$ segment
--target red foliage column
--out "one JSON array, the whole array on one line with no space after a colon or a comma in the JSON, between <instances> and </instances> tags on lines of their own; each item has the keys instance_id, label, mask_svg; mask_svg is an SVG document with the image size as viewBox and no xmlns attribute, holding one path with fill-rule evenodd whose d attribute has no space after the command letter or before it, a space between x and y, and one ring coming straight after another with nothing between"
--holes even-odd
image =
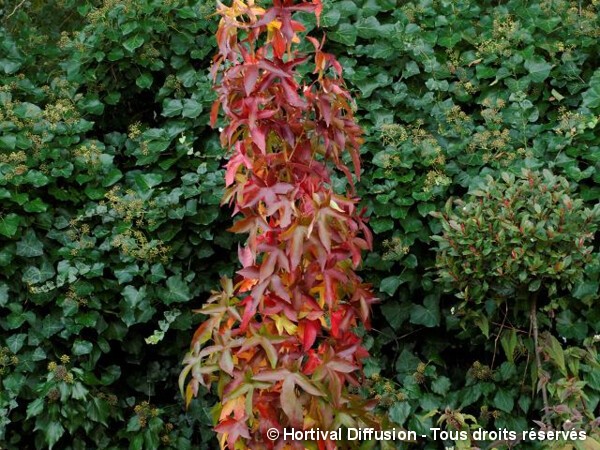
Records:
<instances>
[{"instance_id":1,"label":"red foliage column","mask_svg":"<svg viewBox=\"0 0 600 450\"><path fill-rule=\"evenodd\" d=\"M343 171L353 192L353 175L342 159L345 152L351 157L357 178L360 170L359 152L362 131L353 119L352 100L344 85L341 66L333 56L322 51L322 42L301 35L305 27L291 17L299 10L320 16L321 1L295 3L291 0L275 0L271 8L264 10L249 1L233 0L233 6L218 5L221 19L217 35L219 51L212 66L218 95L211 115L213 126L220 107L228 122L221 135L222 145L232 152L226 167L226 191L223 201L232 205L239 218L230 231L248 234L247 245L238 251L242 267L235 280L222 279L222 291L215 293L200 311L209 317L196 331L180 379L181 390L190 374L185 394L187 404L200 388L216 383L219 402L215 429L219 434L222 448L304 448L301 442L270 441L266 436L268 428L282 428L334 430L342 426L373 425L367 402L348 392L348 386L360 383L361 359L368 355L355 331L359 324L369 327L370 306L375 300L370 287L354 272L361 262L361 251L371 247L371 235L352 192L344 196L333 191L328 165ZM314 72L302 81L296 67L314 64ZM307 39L305 47L315 50L308 55L296 50ZM335 448L333 441L320 441L319 448Z\"/></svg>"}]
</instances>

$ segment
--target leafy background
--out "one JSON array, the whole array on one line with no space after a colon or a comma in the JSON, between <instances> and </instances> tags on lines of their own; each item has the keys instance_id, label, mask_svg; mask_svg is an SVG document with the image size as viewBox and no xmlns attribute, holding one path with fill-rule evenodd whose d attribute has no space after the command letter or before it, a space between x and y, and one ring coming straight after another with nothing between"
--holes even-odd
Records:
<instances>
[{"instance_id":1,"label":"leafy background","mask_svg":"<svg viewBox=\"0 0 600 450\"><path fill-rule=\"evenodd\" d=\"M213 95L207 73L215 43L214 3L188 0L18 1L0 1L0 330L0 441L2 448L213 448L210 410L214 397L204 392L186 414L176 385L181 359L199 317L192 313L223 275L236 271L235 240L227 231L231 213L220 206L224 156L215 131L206 126ZM434 235L442 233L442 222L430 212L443 211L448 198L465 198L484 183L486 175L546 169L566 178L583 206L593 207L600 198L600 154L597 123L600 107L599 2L550 0L535 2L343 0L326 2L321 24L328 37L327 49L341 60L367 139L362 151L364 169L359 187L376 239L376 248L367 258L361 275L379 287L382 303L374 310L374 329L364 336L373 357L366 361L364 395L378 397L381 411L394 425L425 433L432 426L480 425L489 428L527 429L540 418L541 398L537 395L528 317L514 308L505 314L503 303L466 306L451 285L438 281ZM598 295L600 267L597 243L589 263L580 269L576 283L555 293L542 292L539 313L552 404L555 423L582 422L593 433L600 395L597 345L600 326ZM413 444L413 448L439 448L439 441ZM302 19L311 31L315 21L304 15ZM518 448L537 447L536 443L520 443Z\"/></svg>"}]
</instances>

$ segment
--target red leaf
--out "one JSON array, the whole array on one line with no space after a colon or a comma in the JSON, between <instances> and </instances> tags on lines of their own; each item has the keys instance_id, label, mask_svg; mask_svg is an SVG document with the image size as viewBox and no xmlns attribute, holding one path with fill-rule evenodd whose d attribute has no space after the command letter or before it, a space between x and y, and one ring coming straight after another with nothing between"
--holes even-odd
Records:
<instances>
[{"instance_id":1,"label":"red leaf","mask_svg":"<svg viewBox=\"0 0 600 450\"><path fill-rule=\"evenodd\" d=\"M275 383L285 379L290 373L288 369L280 369L276 370L265 370L253 376L252 379L256 381L268 382Z\"/></svg>"},{"instance_id":2,"label":"red leaf","mask_svg":"<svg viewBox=\"0 0 600 450\"><path fill-rule=\"evenodd\" d=\"M314 350L313 351L312 349L308 351L308 359L304 366L303 371L304 375L311 375L317 367L321 365L322 361Z\"/></svg>"},{"instance_id":3,"label":"red leaf","mask_svg":"<svg viewBox=\"0 0 600 450\"><path fill-rule=\"evenodd\" d=\"M258 63L258 67L278 76L283 79L287 79L292 77L292 75L276 65L271 61L265 59L261 59Z\"/></svg>"},{"instance_id":4,"label":"red leaf","mask_svg":"<svg viewBox=\"0 0 600 450\"><path fill-rule=\"evenodd\" d=\"M246 69L244 75L244 87L246 95L249 96L252 92L257 82L259 74L259 69L257 64L247 64Z\"/></svg>"},{"instance_id":5,"label":"red leaf","mask_svg":"<svg viewBox=\"0 0 600 450\"><path fill-rule=\"evenodd\" d=\"M314 343L316 339L317 334L321 327L319 320L304 320L302 323L304 324L303 341L303 347L305 351L309 349Z\"/></svg>"},{"instance_id":6,"label":"red leaf","mask_svg":"<svg viewBox=\"0 0 600 450\"><path fill-rule=\"evenodd\" d=\"M338 310L331 313L331 335L335 338L339 338L340 336L339 328L344 315L344 311L342 310Z\"/></svg>"},{"instance_id":7,"label":"red leaf","mask_svg":"<svg viewBox=\"0 0 600 450\"><path fill-rule=\"evenodd\" d=\"M238 257L244 268L254 265L254 255L249 247L245 246L247 247L238 246Z\"/></svg>"},{"instance_id":8,"label":"red leaf","mask_svg":"<svg viewBox=\"0 0 600 450\"><path fill-rule=\"evenodd\" d=\"M278 31L276 31L273 36L272 43L274 55L278 58L283 58L286 50L286 43L285 39L282 34Z\"/></svg>"},{"instance_id":9,"label":"red leaf","mask_svg":"<svg viewBox=\"0 0 600 450\"><path fill-rule=\"evenodd\" d=\"M296 427L301 427L303 423L303 411L301 403L298 400L295 394L295 379L290 373L284 380L282 386L280 397L281 407L288 418L291 426Z\"/></svg>"},{"instance_id":10,"label":"red leaf","mask_svg":"<svg viewBox=\"0 0 600 450\"><path fill-rule=\"evenodd\" d=\"M260 266L259 277L259 282L263 281L272 275L275 269L275 264L277 260L277 253L269 253L265 255L264 260Z\"/></svg>"},{"instance_id":11,"label":"red leaf","mask_svg":"<svg viewBox=\"0 0 600 450\"><path fill-rule=\"evenodd\" d=\"M262 127L255 127L250 128L251 137L253 141L257 146L263 153L266 151L266 130Z\"/></svg>"},{"instance_id":12,"label":"red leaf","mask_svg":"<svg viewBox=\"0 0 600 450\"><path fill-rule=\"evenodd\" d=\"M299 96L297 91L297 87L294 82L286 79L281 81L281 86L282 84L285 99L289 105L300 108L305 108L305 103Z\"/></svg>"},{"instance_id":13,"label":"red leaf","mask_svg":"<svg viewBox=\"0 0 600 450\"><path fill-rule=\"evenodd\" d=\"M212 336L213 330L217 325L219 321L218 317L211 317L201 324L197 329L192 338L191 345L193 346L197 344L201 345L208 341Z\"/></svg>"},{"instance_id":14,"label":"red leaf","mask_svg":"<svg viewBox=\"0 0 600 450\"><path fill-rule=\"evenodd\" d=\"M210 118L210 126L214 128L216 124L218 114L221 104L220 100L218 99L213 102L211 109Z\"/></svg>"},{"instance_id":15,"label":"red leaf","mask_svg":"<svg viewBox=\"0 0 600 450\"><path fill-rule=\"evenodd\" d=\"M224 435L227 441L227 443L230 449L234 449L236 443L240 437L247 439L250 439L250 435L248 427L246 423L245 419L237 420L233 418L228 419L220 423L214 428L216 432Z\"/></svg>"}]
</instances>

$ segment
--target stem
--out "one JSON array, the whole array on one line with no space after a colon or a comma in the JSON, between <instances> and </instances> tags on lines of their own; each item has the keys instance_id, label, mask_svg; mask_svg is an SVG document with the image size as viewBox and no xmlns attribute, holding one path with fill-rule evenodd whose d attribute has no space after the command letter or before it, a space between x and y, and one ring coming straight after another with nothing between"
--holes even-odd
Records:
<instances>
[{"instance_id":1,"label":"stem","mask_svg":"<svg viewBox=\"0 0 600 450\"><path fill-rule=\"evenodd\" d=\"M541 382L541 376L542 366L541 362L540 349L538 345L538 334L537 311L537 300L538 294L536 291L531 298L531 305L530 316L533 330L534 348L538 380L541 386L544 409L544 419L549 418L549 406L546 386L545 382Z\"/></svg>"}]
</instances>

